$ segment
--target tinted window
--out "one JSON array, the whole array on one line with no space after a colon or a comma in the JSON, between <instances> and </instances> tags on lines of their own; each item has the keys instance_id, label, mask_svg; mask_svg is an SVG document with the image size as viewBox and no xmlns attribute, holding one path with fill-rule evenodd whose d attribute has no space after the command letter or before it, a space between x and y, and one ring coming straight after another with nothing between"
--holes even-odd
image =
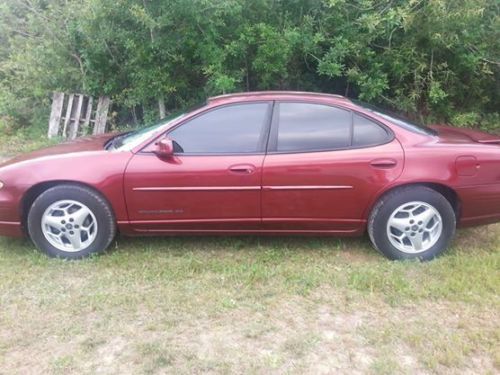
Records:
<instances>
[{"instance_id":1,"label":"tinted window","mask_svg":"<svg viewBox=\"0 0 500 375\"><path fill-rule=\"evenodd\" d=\"M435 135L437 134L434 130L429 128L422 124L418 124L410 121L409 119L401 117L400 115L396 115L388 111L379 108L373 105L356 100L351 100L356 104L357 104L365 109L369 110L376 114L393 123L405 129L416 133L430 135Z\"/></svg>"},{"instance_id":2,"label":"tinted window","mask_svg":"<svg viewBox=\"0 0 500 375\"><path fill-rule=\"evenodd\" d=\"M388 141L389 137L389 133L382 127L370 120L362 116L356 114L354 115L353 142L353 147L360 147L372 145L382 144Z\"/></svg>"},{"instance_id":3,"label":"tinted window","mask_svg":"<svg viewBox=\"0 0 500 375\"><path fill-rule=\"evenodd\" d=\"M304 103L279 103L279 123L277 141L277 151L307 151L336 149L349 147L351 143L351 112L337 108L323 105Z\"/></svg>"},{"instance_id":4,"label":"tinted window","mask_svg":"<svg viewBox=\"0 0 500 375\"><path fill-rule=\"evenodd\" d=\"M250 153L260 151L259 147L267 116L268 103L255 103L251 104L232 105L216 109L201 115L183 124L167 135L176 142L176 151L187 153Z\"/></svg>"}]
</instances>

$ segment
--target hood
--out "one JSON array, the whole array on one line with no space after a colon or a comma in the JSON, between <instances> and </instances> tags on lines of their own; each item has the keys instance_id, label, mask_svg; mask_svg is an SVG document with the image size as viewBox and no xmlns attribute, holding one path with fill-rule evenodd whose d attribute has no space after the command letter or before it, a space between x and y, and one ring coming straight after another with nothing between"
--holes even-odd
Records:
<instances>
[{"instance_id":1,"label":"hood","mask_svg":"<svg viewBox=\"0 0 500 375\"><path fill-rule=\"evenodd\" d=\"M465 128L461 128L444 125L430 125L429 127L437 131L439 138L447 142L460 143L471 143L494 144L500 144L500 136L487 133L487 132L471 129Z\"/></svg>"},{"instance_id":2,"label":"hood","mask_svg":"<svg viewBox=\"0 0 500 375\"><path fill-rule=\"evenodd\" d=\"M45 148L31 152L22 154L11 159L0 165L1 167L20 162L39 158L49 156L61 155L74 153L103 150L106 142L118 133L108 133L106 134L79 138L73 141L66 142Z\"/></svg>"}]
</instances>

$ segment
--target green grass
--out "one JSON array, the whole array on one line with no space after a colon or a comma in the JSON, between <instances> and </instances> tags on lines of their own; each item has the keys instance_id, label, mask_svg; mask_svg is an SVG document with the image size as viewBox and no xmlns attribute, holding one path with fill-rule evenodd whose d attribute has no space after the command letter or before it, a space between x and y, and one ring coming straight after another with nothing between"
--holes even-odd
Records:
<instances>
[{"instance_id":1,"label":"green grass","mask_svg":"<svg viewBox=\"0 0 500 375\"><path fill-rule=\"evenodd\" d=\"M242 237L118 238L106 255L76 262L51 259L39 253L28 240L0 239L0 372L102 373L233 372L265 373L270 370L282 373L313 373L348 368L370 373L459 372L466 371L492 373L500 370L499 336L500 278L500 229L499 225L461 231L452 248L443 257L431 262L390 262L373 250L366 239Z\"/></svg>"},{"instance_id":2,"label":"green grass","mask_svg":"<svg viewBox=\"0 0 500 375\"><path fill-rule=\"evenodd\" d=\"M49 140L47 137L47 128L37 127L23 128L15 130L11 129L7 131L1 127L2 123L0 118L0 160L14 156L18 154L33 151L45 147L57 144L62 140L59 138L54 138Z\"/></svg>"}]
</instances>

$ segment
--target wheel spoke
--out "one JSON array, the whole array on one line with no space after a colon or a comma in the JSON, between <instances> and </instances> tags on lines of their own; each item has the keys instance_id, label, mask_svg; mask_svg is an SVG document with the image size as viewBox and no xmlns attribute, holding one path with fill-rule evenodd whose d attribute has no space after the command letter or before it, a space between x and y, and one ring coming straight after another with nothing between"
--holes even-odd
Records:
<instances>
[{"instance_id":1,"label":"wheel spoke","mask_svg":"<svg viewBox=\"0 0 500 375\"><path fill-rule=\"evenodd\" d=\"M415 251L419 251L422 250L423 246L423 234L421 233L416 233L415 235L411 236L408 237Z\"/></svg>"},{"instance_id":2,"label":"wheel spoke","mask_svg":"<svg viewBox=\"0 0 500 375\"><path fill-rule=\"evenodd\" d=\"M74 220L74 224L80 225L81 226L83 225L85 221L91 213L91 212L88 208L84 207L81 207L80 209L72 214L71 213L71 218L75 219Z\"/></svg>"},{"instance_id":3,"label":"wheel spoke","mask_svg":"<svg viewBox=\"0 0 500 375\"><path fill-rule=\"evenodd\" d=\"M71 244L74 250L78 250L80 249L82 245L81 240L81 235L80 231L76 231L78 232L74 232L74 234L69 234L67 237Z\"/></svg>"},{"instance_id":4,"label":"wheel spoke","mask_svg":"<svg viewBox=\"0 0 500 375\"><path fill-rule=\"evenodd\" d=\"M47 215L43 217L42 221L42 225L47 225L53 228L60 230L60 229L62 226L61 221L64 220L64 217L49 216Z\"/></svg>"},{"instance_id":5,"label":"wheel spoke","mask_svg":"<svg viewBox=\"0 0 500 375\"><path fill-rule=\"evenodd\" d=\"M427 208L426 207L425 211L419 214L415 215L415 220L416 220L423 223L422 224L425 228L429 222L435 217L435 212L433 209Z\"/></svg>"},{"instance_id":6,"label":"wheel spoke","mask_svg":"<svg viewBox=\"0 0 500 375\"><path fill-rule=\"evenodd\" d=\"M407 227L408 228L409 226L409 221L407 218L401 219L403 218L394 218L390 220L390 226L397 229L401 232L404 233Z\"/></svg>"},{"instance_id":7,"label":"wheel spoke","mask_svg":"<svg viewBox=\"0 0 500 375\"><path fill-rule=\"evenodd\" d=\"M52 239L53 237L53 240L60 244L64 243L63 242L61 236L62 238L62 232L58 234L54 234L54 233L49 232L47 233Z\"/></svg>"},{"instance_id":8,"label":"wheel spoke","mask_svg":"<svg viewBox=\"0 0 500 375\"><path fill-rule=\"evenodd\" d=\"M434 224L430 227L432 228L427 228L426 226L425 231L431 233L437 229L441 224L441 221L436 219L435 218Z\"/></svg>"}]
</instances>

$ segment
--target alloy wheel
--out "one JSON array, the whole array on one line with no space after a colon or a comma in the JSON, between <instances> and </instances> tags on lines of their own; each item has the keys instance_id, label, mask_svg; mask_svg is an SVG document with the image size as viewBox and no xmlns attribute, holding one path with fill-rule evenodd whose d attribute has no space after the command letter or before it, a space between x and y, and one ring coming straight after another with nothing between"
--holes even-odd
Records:
<instances>
[{"instance_id":1,"label":"alloy wheel","mask_svg":"<svg viewBox=\"0 0 500 375\"><path fill-rule=\"evenodd\" d=\"M387 223L387 234L392 245L402 252L412 254L424 252L428 250L435 245L441 236L443 229L443 224L441 216L438 210L430 204L419 201L413 201L399 206L391 215Z\"/></svg>"},{"instance_id":2,"label":"alloy wheel","mask_svg":"<svg viewBox=\"0 0 500 375\"><path fill-rule=\"evenodd\" d=\"M50 205L45 211L42 217L41 224L42 231L45 237L50 244L59 250L67 252L77 252L85 249L92 244L96 237L98 229L97 222L95 215L87 206L80 202L72 200L61 200Z\"/></svg>"}]
</instances>

